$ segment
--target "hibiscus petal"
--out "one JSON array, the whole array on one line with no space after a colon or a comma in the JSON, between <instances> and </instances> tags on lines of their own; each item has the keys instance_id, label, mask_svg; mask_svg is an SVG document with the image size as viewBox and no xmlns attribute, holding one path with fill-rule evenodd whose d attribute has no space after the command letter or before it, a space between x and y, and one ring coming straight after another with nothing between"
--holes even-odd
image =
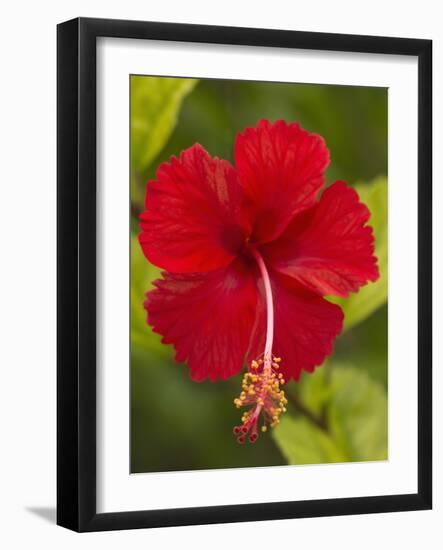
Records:
<instances>
[{"instance_id":1,"label":"hibiscus petal","mask_svg":"<svg viewBox=\"0 0 443 550\"><path fill-rule=\"evenodd\" d=\"M156 180L150 181L147 188L145 211L141 216L141 232L139 239L145 255L152 263L171 272L203 272L229 265L232 260L243 245L247 231L240 209L243 192L233 168L228 162L217 158L211 158L204 148L197 144L181 153L180 159L173 157L169 163L164 163L159 167Z\"/></svg>"},{"instance_id":2,"label":"hibiscus petal","mask_svg":"<svg viewBox=\"0 0 443 550\"><path fill-rule=\"evenodd\" d=\"M199 381L208 378L214 380L218 378L225 379L238 373L243 365L254 321L257 296L257 286L253 275L245 264L238 260L227 267L205 274L178 274L164 273L163 278L154 282L155 289L147 293L145 304L148 314L148 322L156 332L163 336L162 342L175 345L177 362L187 362L192 379Z\"/></svg>"},{"instance_id":3,"label":"hibiscus petal","mask_svg":"<svg viewBox=\"0 0 443 550\"><path fill-rule=\"evenodd\" d=\"M273 124L266 120L261 120L256 128L247 128L243 134L238 134L235 144L235 162L241 182L247 194L251 219L255 222L253 236L255 244L268 242L278 237L295 215L314 204L318 192L325 182L323 175L329 163L329 152L322 137L308 132L295 123L288 124L281 119Z\"/></svg>"},{"instance_id":4,"label":"hibiscus petal","mask_svg":"<svg viewBox=\"0 0 443 550\"><path fill-rule=\"evenodd\" d=\"M298 380L302 371L312 372L316 366L321 365L327 356L332 353L334 340L341 331L343 323L343 313L340 307L311 292L291 278L274 273L270 273L274 305L274 328L273 355L281 358L280 371L286 381L293 379ZM248 355L248 362L257 357L264 351L266 328L266 304L262 290L259 294L256 319Z\"/></svg>"},{"instance_id":5,"label":"hibiscus petal","mask_svg":"<svg viewBox=\"0 0 443 550\"><path fill-rule=\"evenodd\" d=\"M311 209L295 219L279 239L265 247L262 252L267 263L280 272L295 278L306 287L323 296L328 295L348 296L349 292L355 292L369 281L376 281L379 276L377 259L374 255L374 240L372 228L366 224L371 216L368 208L360 202L356 191L340 180L324 191L319 202Z\"/></svg>"}]
</instances>

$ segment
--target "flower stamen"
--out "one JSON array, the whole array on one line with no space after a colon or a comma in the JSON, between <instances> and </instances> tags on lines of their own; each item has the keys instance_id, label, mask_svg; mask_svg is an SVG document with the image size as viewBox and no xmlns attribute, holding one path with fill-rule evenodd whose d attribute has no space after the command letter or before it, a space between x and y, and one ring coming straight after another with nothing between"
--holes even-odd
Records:
<instances>
[{"instance_id":1,"label":"flower stamen","mask_svg":"<svg viewBox=\"0 0 443 550\"><path fill-rule=\"evenodd\" d=\"M272 290L269 275L262 257L257 250L252 249L252 254L256 260L263 280L265 295L267 315L265 348L262 357L253 360L247 372L243 376L241 394L233 401L237 408L250 407L242 416L242 425L235 427L233 431L239 443L244 443L249 432L249 442L254 443L258 437L257 428L259 417L263 418L262 432L267 432L267 423L272 428L278 424L281 413L286 411L287 400L284 391L279 388L285 383L282 373L276 373L280 367L281 358L273 356L272 351L274 328L274 312Z\"/></svg>"},{"instance_id":2,"label":"flower stamen","mask_svg":"<svg viewBox=\"0 0 443 550\"><path fill-rule=\"evenodd\" d=\"M249 442L254 443L258 437L258 423L261 416L263 419L262 432L266 432L268 423L271 428L278 426L280 414L286 411L287 400L284 392L279 385L286 383L281 373L276 373L274 365L279 365L271 355L270 360L265 359L259 367L253 366L258 360L252 361L249 370L244 374L242 382L242 392L234 401L236 408L249 407L242 415L242 424L234 427L233 433L238 436L237 442L244 443L249 432Z\"/></svg>"}]
</instances>

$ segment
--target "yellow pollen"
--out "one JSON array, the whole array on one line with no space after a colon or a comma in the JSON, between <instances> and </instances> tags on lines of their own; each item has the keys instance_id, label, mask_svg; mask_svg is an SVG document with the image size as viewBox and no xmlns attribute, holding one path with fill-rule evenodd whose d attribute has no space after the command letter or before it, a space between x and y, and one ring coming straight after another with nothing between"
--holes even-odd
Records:
<instances>
[{"instance_id":1,"label":"yellow pollen","mask_svg":"<svg viewBox=\"0 0 443 550\"><path fill-rule=\"evenodd\" d=\"M242 381L242 390L239 396L234 400L234 404L237 408L248 407L248 410L243 413L241 419L242 425L234 427L234 433L241 444L248 438L252 444L258 437L257 431L266 432L268 425L272 428L279 424L281 413L286 412L287 399L285 397L284 391L280 389L280 385L285 383L282 373L273 372L280 367L281 359L274 357L266 357L266 360L258 359L251 361L249 370L244 375ZM261 417L263 421L262 427L257 426Z\"/></svg>"}]
</instances>

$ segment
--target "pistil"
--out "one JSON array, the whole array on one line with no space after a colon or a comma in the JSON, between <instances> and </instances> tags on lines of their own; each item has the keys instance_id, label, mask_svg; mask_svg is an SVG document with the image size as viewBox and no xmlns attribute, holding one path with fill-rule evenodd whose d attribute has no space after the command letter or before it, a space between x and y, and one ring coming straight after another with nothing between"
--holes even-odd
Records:
<instances>
[{"instance_id":1,"label":"pistil","mask_svg":"<svg viewBox=\"0 0 443 550\"><path fill-rule=\"evenodd\" d=\"M263 259L259 252L255 249L252 249L252 254L257 263L263 280L265 295L267 317L266 330L266 337L264 355L264 362L265 364L264 368L270 368L272 360L272 349L274 330L274 307L271 283L267 269Z\"/></svg>"}]
</instances>

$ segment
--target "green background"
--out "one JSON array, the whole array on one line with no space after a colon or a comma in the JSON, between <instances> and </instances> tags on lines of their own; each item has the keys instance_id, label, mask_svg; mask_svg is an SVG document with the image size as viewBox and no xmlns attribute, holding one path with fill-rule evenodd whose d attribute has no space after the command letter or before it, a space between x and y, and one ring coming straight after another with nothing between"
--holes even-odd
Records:
<instances>
[{"instance_id":1,"label":"green background","mask_svg":"<svg viewBox=\"0 0 443 550\"><path fill-rule=\"evenodd\" d=\"M387 93L387 89L336 86L131 76L131 472L161 471L378 460L387 459ZM381 272L380 280L367 286L346 300L332 299L344 308L346 328L336 341L334 354L313 374L303 374L299 383L290 382L285 389L289 397L288 412L283 415L279 426L261 437L252 445L238 445L232 433L233 426L239 423L240 413L232 404L241 386L241 374L224 382L192 382L185 365L174 363L172 346L163 345L147 324L143 305L144 295L160 271L148 263L141 252L136 237L138 230L137 218L142 209L147 181L154 177L159 164L198 141L213 155L233 161L233 146L236 134L261 119L298 121L303 127L324 136L331 153L331 163L326 174L328 184L340 178L356 186L362 200L369 206L376 239L376 251Z\"/></svg>"}]
</instances>

